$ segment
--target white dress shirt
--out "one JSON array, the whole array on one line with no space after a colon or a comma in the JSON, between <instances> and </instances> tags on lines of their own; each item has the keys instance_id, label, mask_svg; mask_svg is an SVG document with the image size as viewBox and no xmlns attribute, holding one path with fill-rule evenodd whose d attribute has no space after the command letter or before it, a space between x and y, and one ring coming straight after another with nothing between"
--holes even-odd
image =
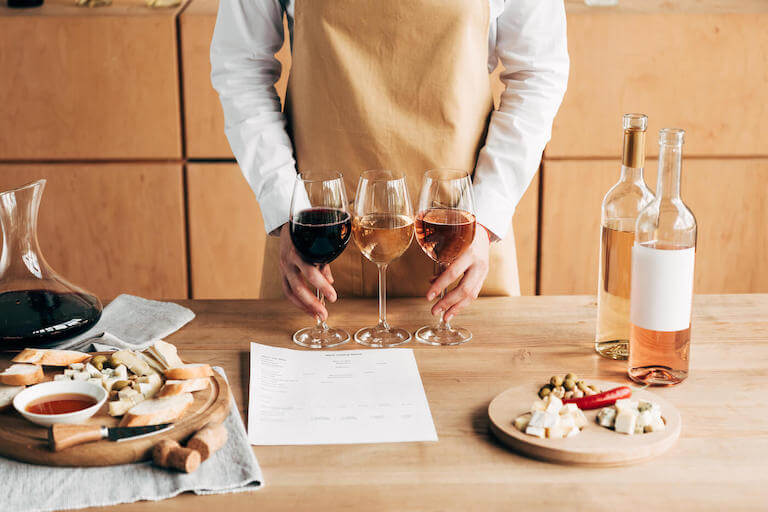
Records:
<instances>
[{"instance_id":1,"label":"white dress shirt","mask_svg":"<svg viewBox=\"0 0 768 512\"><path fill-rule=\"evenodd\" d=\"M500 60L505 70L500 77L505 85L499 108L492 113L484 147L479 154L474 176L477 221L498 238L503 238L509 229L515 208L539 167L542 152L551 135L551 125L565 92L569 68L566 37L566 21L563 0L490 0L489 53L488 70L492 71ZM225 131L234 154L260 205L267 233L273 231L289 220L291 196L296 173L292 144L286 130L286 123L274 85L280 74L280 63L273 57L283 43L283 12L287 14L291 35L293 27L294 0L221 0L211 48L212 82L220 96L226 123Z\"/></svg>"}]
</instances>

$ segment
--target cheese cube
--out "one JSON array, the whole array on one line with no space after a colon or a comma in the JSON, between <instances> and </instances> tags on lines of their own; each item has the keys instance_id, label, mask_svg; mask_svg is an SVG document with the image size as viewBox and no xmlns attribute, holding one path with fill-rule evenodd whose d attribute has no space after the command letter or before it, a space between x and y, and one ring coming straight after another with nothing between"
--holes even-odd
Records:
<instances>
[{"instance_id":1,"label":"cheese cube","mask_svg":"<svg viewBox=\"0 0 768 512\"><path fill-rule=\"evenodd\" d=\"M572 428L578 428L576 424L575 418L571 415L561 415L560 418L559 425L563 430L564 432L568 432Z\"/></svg>"},{"instance_id":2,"label":"cheese cube","mask_svg":"<svg viewBox=\"0 0 768 512\"><path fill-rule=\"evenodd\" d=\"M114 376L117 377L121 380L127 380L128 378L128 374L126 366L122 365L118 365L114 370Z\"/></svg>"},{"instance_id":3,"label":"cheese cube","mask_svg":"<svg viewBox=\"0 0 768 512\"><path fill-rule=\"evenodd\" d=\"M101 377L101 373L100 372L96 367L89 363L86 363L84 369L87 372L90 377Z\"/></svg>"},{"instance_id":4,"label":"cheese cube","mask_svg":"<svg viewBox=\"0 0 768 512\"><path fill-rule=\"evenodd\" d=\"M558 415L551 414L544 411L534 411L528 426L545 428L549 428L555 426L559 419Z\"/></svg>"},{"instance_id":5,"label":"cheese cube","mask_svg":"<svg viewBox=\"0 0 768 512\"><path fill-rule=\"evenodd\" d=\"M553 414L558 414L561 409L563 405L562 401L557 397L550 394L547 398L549 399L546 409L545 408L546 412Z\"/></svg>"},{"instance_id":6,"label":"cheese cube","mask_svg":"<svg viewBox=\"0 0 768 512\"><path fill-rule=\"evenodd\" d=\"M623 434L632 435L635 431L638 414L634 411L625 409L618 412L615 422L615 431Z\"/></svg>"},{"instance_id":7,"label":"cheese cube","mask_svg":"<svg viewBox=\"0 0 768 512\"><path fill-rule=\"evenodd\" d=\"M115 370L112 368L104 368L101 371L102 376L107 377L111 377L115 375ZM124 380L126 379L121 379Z\"/></svg>"},{"instance_id":8,"label":"cheese cube","mask_svg":"<svg viewBox=\"0 0 768 512\"><path fill-rule=\"evenodd\" d=\"M514 426L519 430L524 432L529 423L531 418L531 414L524 414L517 417L514 421Z\"/></svg>"},{"instance_id":9,"label":"cheese cube","mask_svg":"<svg viewBox=\"0 0 768 512\"><path fill-rule=\"evenodd\" d=\"M84 364L82 363L71 363L69 366L70 369L77 371L82 371L84 368Z\"/></svg>"},{"instance_id":10,"label":"cheese cube","mask_svg":"<svg viewBox=\"0 0 768 512\"><path fill-rule=\"evenodd\" d=\"M654 417L650 409L646 409L639 413L637 420L637 426L642 429L647 425L650 425L652 422Z\"/></svg>"},{"instance_id":11,"label":"cheese cube","mask_svg":"<svg viewBox=\"0 0 768 512\"><path fill-rule=\"evenodd\" d=\"M67 381L72 379L68 376L63 374L58 374L54 376L53 380L56 381Z\"/></svg>"},{"instance_id":12,"label":"cheese cube","mask_svg":"<svg viewBox=\"0 0 768 512\"><path fill-rule=\"evenodd\" d=\"M586 417L582 411L578 410L570 416L574 417L573 418L578 428L582 428L586 426L588 422Z\"/></svg>"},{"instance_id":13,"label":"cheese cube","mask_svg":"<svg viewBox=\"0 0 768 512\"><path fill-rule=\"evenodd\" d=\"M604 407L598 412L597 419L599 424L604 427L611 428L614 426L615 419L617 414L617 410L613 407Z\"/></svg>"},{"instance_id":14,"label":"cheese cube","mask_svg":"<svg viewBox=\"0 0 768 512\"><path fill-rule=\"evenodd\" d=\"M555 425L546 429L546 434L547 438L554 439L559 439L564 437L565 433L559 425Z\"/></svg>"},{"instance_id":15,"label":"cheese cube","mask_svg":"<svg viewBox=\"0 0 768 512\"><path fill-rule=\"evenodd\" d=\"M644 432L657 432L664 431L666 427L664 422L661 417L654 417L652 423L644 427Z\"/></svg>"},{"instance_id":16,"label":"cheese cube","mask_svg":"<svg viewBox=\"0 0 768 512\"><path fill-rule=\"evenodd\" d=\"M90 377L88 373L84 371L80 372L77 372L72 375L72 380L84 381L88 380Z\"/></svg>"},{"instance_id":17,"label":"cheese cube","mask_svg":"<svg viewBox=\"0 0 768 512\"><path fill-rule=\"evenodd\" d=\"M119 398L122 399L128 398L139 395L141 394L137 391L129 387L124 387L126 388L121 389L118 393Z\"/></svg>"},{"instance_id":18,"label":"cheese cube","mask_svg":"<svg viewBox=\"0 0 768 512\"><path fill-rule=\"evenodd\" d=\"M629 399L620 399L615 402L616 409L620 412L624 410L628 410L637 412L637 402Z\"/></svg>"},{"instance_id":19,"label":"cheese cube","mask_svg":"<svg viewBox=\"0 0 768 512\"><path fill-rule=\"evenodd\" d=\"M656 403L645 400L638 400L638 411L642 413L647 410L654 414L657 412L660 413L660 407Z\"/></svg>"},{"instance_id":20,"label":"cheese cube","mask_svg":"<svg viewBox=\"0 0 768 512\"><path fill-rule=\"evenodd\" d=\"M567 432L566 437L567 438L569 438L579 434L580 433L580 429L578 427L574 427Z\"/></svg>"},{"instance_id":21,"label":"cheese cube","mask_svg":"<svg viewBox=\"0 0 768 512\"><path fill-rule=\"evenodd\" d=\"M568 403L563 405L563 406L559 412L560 415L571 415L579 411L579 409L577 405L573 403Z\"/></svg>"},{"instance_id":22,"label":"cheese cube","mask_svg":"<svg viewBox=\"0 0 768 512\"><path fill-rule=\"evenodd\" d=\"M69 369L65 369L64 371L64 375L73 379L75 374L79 373L79 370Z\"/></svg>"},{"instance_id":23,"label":"cheese cube","mask_svg":"<svg viewBox=\"0 0 768 512\"><path fill-rule=\"evenodd\" d=\"M532 405L530 409L532 413L536 411L542 411L546 410L547 404L545 401L541 400L536 400Z\"/></svg>"},{"instance_id":24,"label":"cheese cube","mask_svg":"<svg viewBox=\"0 0 768 512\"><path fill-rule=\"evenodd\" d=\"M545 438L546 434L546 432L545 428L532 426L529 424L530 425L526 427L525 433L531 435L541 438Z\"/></svg>"}]
</instances>

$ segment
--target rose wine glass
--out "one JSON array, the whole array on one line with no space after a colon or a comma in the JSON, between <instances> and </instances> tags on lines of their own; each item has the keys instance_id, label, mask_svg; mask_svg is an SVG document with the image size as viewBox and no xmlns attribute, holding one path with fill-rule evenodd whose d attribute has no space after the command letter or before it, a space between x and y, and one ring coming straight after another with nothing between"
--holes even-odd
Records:
<instances>
[{"instance_id":1,"label":"rose wine glass","mask_svg":"<svg viewBox=\"0 0 768 512\"><path fill-rule=\"evenodd\" d=\"M386 272L388 264L403 254L410 245L413 237L413 212L404 175L398 172L383 170L372 170L362 173L359 179L354 206L354 219L352 225L353 237L362 254L369 260L377 265L379 280L379 320L376 326L363 328L356 332L354 337L356 342L373 347L389 347L406 343L411 339L411 335L407 330L389 326L386 317Z\"/></svg>"},{"instance_id":2,"label":"rose wine glass","mask_svg":"<svg viewBox=\"0 0 768 512\"><path fill-rule=\"evenodd\" d=\"M336 259L345 249L349 241L351 233L351 217L347 209L347 199L342 174L335 172L303 172L298 174L294 187L291 203L290 236L296 250L305 261L314 265L319 269ZM318 315L316 325L299 330L293 336L293 341L302 346L312 348L326 348L343 344L351 340L349 335L345 330L329 327ZM324 297L318 288L316 297L324 303Z\"/></svg>"},{"instance_id":3,"label":"rose wine glass","mask_svg":"<svg viewBox=\"0 0 768 512\"><path fill-rule=\"evenodd\" d=\"M438 275L469 247L473 241L476 227L474 198L470 174L465 171L449 169L435 169L425 172L418 202L415 229L416 238L423 251L436 263ZM465 343L472 338L471 332L464 328L450 326L445 320L443 312L437 325L421 327L416 333L416 337L419 342L434 345L455 345ZM439 298L444 297L444 289Z\"/></svg>"}]
</instances>

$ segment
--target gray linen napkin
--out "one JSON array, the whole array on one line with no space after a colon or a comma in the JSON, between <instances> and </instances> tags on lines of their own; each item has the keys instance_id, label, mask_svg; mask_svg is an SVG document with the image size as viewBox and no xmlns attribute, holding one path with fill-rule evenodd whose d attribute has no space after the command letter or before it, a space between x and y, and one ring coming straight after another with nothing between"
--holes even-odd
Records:
<instances>
[{"instance_id":1,"label":"gray linen napkin","mask_svg":"<svg viewBox=\"0 0 768 512\"><path fill-rule=\"evenodd\" d=\"M101 318L93 327L77 336L50 345L49 348L88 351L93 341L123 349L144 350L154 342L175 332L194 318L195 314L189 309L174 303L154 301L122 293L104 308ZM98 339L108 333L114 339L104 340Z\"/></svg>"},{"instance_id":2,"label":"gray linen napkin","mask_svg":"<svg viewBox=\"0 0 768 512\"><path fill-rule=\"evenodd\" d=\"M149 463L142 463L94 468L64 468L32 465L0 457L0 509L4 512L39 512L107 506L144 500L156 501L170 498L187 491L200 495L241 492L259 489L262 483L261 470L248 442L245 429L233 398L231 410L225 422L229 437L225 446L201 465L196 472L189 474L156 468ZM226 377L221 368L214 368L221 374Z\"/></svg>"}]
</instances>

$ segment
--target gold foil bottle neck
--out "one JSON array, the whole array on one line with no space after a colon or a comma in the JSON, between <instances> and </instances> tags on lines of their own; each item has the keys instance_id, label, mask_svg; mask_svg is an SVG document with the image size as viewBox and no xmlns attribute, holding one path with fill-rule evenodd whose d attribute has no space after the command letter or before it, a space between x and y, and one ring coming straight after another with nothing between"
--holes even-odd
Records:
<instances>
[{"instance_id":1,"label":"gold foil bottle neck","mask_svg":"<svg viewBox=\"0 0 768 512\"><path fill-rule=\"evenodd\" d=\"M645 141L646 133L644 130L630 129L624 129L624 142L622 163L625 167L634 168L643 168L645 160Z\"/></svg>"}]
</instances>

